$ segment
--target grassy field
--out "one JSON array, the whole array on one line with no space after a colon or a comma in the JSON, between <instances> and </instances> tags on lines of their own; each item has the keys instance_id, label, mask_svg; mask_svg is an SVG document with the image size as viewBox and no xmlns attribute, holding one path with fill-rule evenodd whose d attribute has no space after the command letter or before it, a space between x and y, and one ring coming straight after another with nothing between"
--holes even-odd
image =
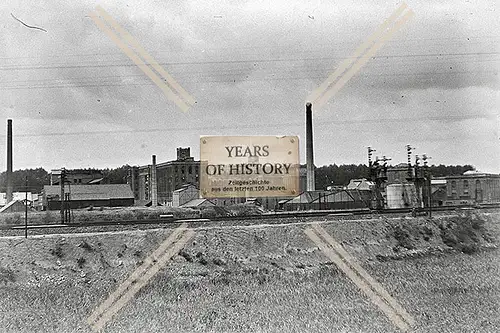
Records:
<instances>
[{"instance_id":1,"label":"grassy field","mask_svg":"<svg viewBox=\"0 0 500 333\"><path fill-rule=\"evenodd\" d=\"M72 210L71 215L71 222L77 224L82 222L103 221L139 220L150 219L156 219L163 214L173 214L175 218L209 218L219 216L241 216L258 214L263 213L261 209L255 206L249 205L240 204L222 207L217 206L211 207L205 207L201 209L170 207L118 207L114 208L106 207L79 209ZM60 211L28 211L28 225L49 224L56 224L60 223ZM19 225L25 223L25 212L17 213L4 213L0 214L0 225Z\"/></svg>"},{"instance_id":2,"label":"grassy field","mask_svg":"<svg viewBox=\"0 0 500 333\"><path fill-rule=\"evenodd\" d=\"M314 245L303 232L304 225L284 226L211 228L198 231L194 239L108 324L107 332L398 332L389 321ZM430 221L423 219L380 219L353 221L329 221L322 226L360 261L363 267L387 289L417 321L416 332L500 332L500 277L499 254L495 244L500 232L498 213L481 222L471 217L453 217ZM112 235L70 235L29 239L16 238L0 239L0 326L3 332L91 332L85 321L91 312L171 231L157 230L123 232Z\"/></svg>"}]
</instances>

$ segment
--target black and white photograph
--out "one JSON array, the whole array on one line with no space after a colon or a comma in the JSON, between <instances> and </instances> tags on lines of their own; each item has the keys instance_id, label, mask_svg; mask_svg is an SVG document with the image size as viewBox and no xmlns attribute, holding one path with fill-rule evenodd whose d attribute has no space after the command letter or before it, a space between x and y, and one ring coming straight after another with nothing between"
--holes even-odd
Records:
<instances>
[{"instance_id":1,"label":"black and white photograph","mask_svg":"<svg viewBox=\"0 0 500 333\"><path fill-rule=\"evenodd\" d=\"M500 332L500 49L499 5L496 0L359 0L134 0L3 0L0 9L0 333L176 332L421 333Z\"/></svg>"}]
</instances>

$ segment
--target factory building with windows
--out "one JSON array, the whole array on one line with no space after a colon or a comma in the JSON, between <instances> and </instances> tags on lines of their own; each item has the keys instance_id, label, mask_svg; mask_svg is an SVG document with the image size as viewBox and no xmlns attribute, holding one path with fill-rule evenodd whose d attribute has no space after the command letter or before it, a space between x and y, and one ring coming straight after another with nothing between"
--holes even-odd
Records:
<instances>
[{"instance_id":1,"label":"factory building with windows","mask_svg":"<svg viewBox=\"0 0 500 333\"><path fill-rule=\"evenodd\" d=\"M161 205L169 205L173 199L173 192L178 189L187 184L192 184L199 188L199 172L200 162L195 160L191 155L189 146L188 148L177 148L177 155L176 160L156 164L156 176L157 198L157 203ZM128 177L128 182L134 193L135 198L139 204L146 203L152 200L152 188L154 185L152 181L153 169L153 164L131 168Z\"/></svg>"},{"instance_id":2,"label":"factory building with windows","mask_svg":"<svg viewBox=\"0 0 500 333\"><path fill-rule=\"evenodd\" d=\"M466 171L463 175L457 176L449 176L445 177L446 181L446 200L445 205L485 204L500 203L500 175L496 174L491 174L474 171Z\"/></svg>"}]
</instances>

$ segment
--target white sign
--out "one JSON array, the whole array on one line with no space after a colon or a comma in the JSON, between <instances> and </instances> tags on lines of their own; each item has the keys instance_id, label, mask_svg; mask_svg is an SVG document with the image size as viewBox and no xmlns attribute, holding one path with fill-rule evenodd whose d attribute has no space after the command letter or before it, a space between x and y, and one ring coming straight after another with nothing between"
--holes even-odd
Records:
<instances>
[{"instance_id":1,"label":"white sign","mask_svg":"<svg viewBox=\"0 0 500 333\"><path fill-rule=\"evenodd\" d=\"M299 194L299 144L297 136L206 136L200 138L200 190L202 197L207 198L294 196Z\"/></svg>"}]
</instances>

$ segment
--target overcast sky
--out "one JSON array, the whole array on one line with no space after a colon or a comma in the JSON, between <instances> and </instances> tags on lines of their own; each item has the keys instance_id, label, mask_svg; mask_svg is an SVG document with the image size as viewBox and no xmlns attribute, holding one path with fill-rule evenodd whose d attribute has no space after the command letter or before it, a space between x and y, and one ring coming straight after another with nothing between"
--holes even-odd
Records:
<instances>
[{"instance_id":1,"label":"overcast sky","mask_svg":"<svg viewBox=\"0 0 500 333\"><path fill-rule=\"evenodd\" d=\"M4 1L0 5L0 120L2 125L0 170L5 170L6 119L14 121L14 169L41 167L47 168L110 167L148 164L153 153L161 163L175 158L175 147L189 146L198 159L200 135L298 135L304 139L304 107L307 96L400 5L401 1L308 1L304 0L262 1L178 1L174 0L94 1ZM315 113L315 165L355 163L366 163L366 148L369 144L398 163L406 161L405 144L417 146L417 153L427 153L435 164L471 164L486 172L500 173L499 104L499 15L497 1L410 1L406 4L416 13L358 74L348 82L323 110ZM196 106L184 113L97 27L88 15L99 4L139 41L152 56L197 100ZM29 25L44 28L47 32L23 26L11 14ZM305 142L301 141L301 153L303 162Z\"/></svg>"}]
</instances>

